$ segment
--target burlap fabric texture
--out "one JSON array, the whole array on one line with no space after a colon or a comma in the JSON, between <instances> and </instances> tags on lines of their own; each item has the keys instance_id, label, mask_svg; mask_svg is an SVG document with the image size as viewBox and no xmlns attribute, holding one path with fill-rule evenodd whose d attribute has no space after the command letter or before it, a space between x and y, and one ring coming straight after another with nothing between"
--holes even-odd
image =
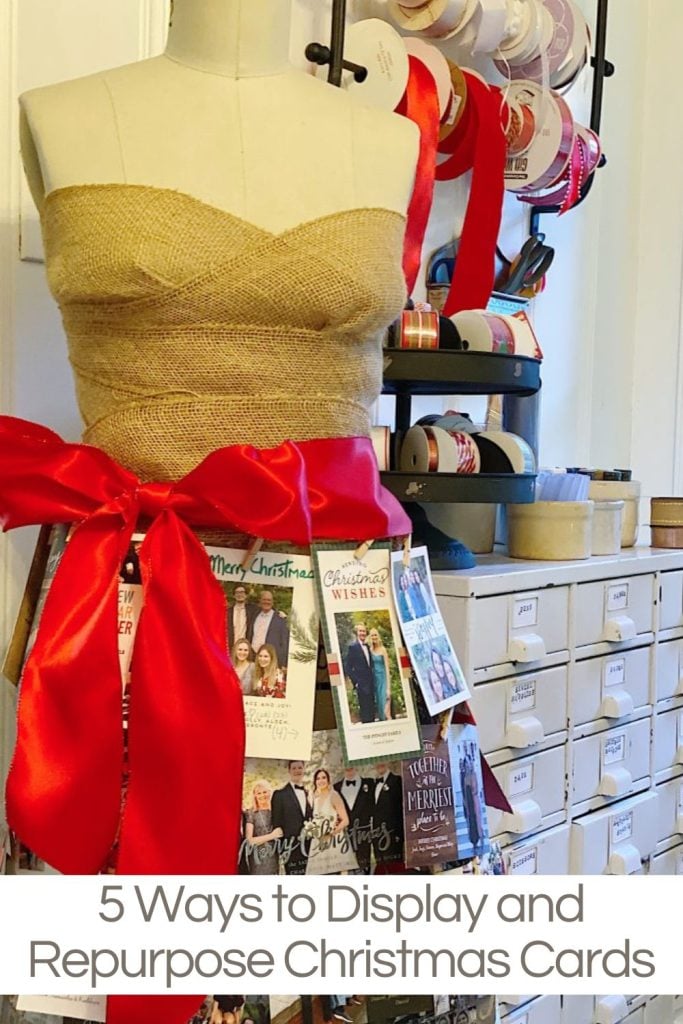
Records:
<instances>
[{"instance_id":1,"label":"burlap fabric texture","mask_svg":"<svg viewBox=\"0 0 683 1024\"><path fill-rule=\"evenodd\" d=\"M155 187L115 184L70 186L49 194L42 209L42 219L49 284L62 312L80 408L85 424L84 440L99 447L146 480L176 480L219 446L249 443L261 448L292 440L368 434L370 407L380 393L382 373L381 334L403 307L405 292L400 260L405 221L399 213L377 208L338 212L275 235L183 193Z\"/></svg>"}]
</instances>

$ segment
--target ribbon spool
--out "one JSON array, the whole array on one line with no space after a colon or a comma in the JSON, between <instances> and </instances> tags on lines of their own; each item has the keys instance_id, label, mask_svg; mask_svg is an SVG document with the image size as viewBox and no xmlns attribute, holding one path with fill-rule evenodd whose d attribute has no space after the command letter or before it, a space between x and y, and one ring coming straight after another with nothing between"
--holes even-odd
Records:
<instances>
[{"instance_id":1,"label":"ribbon spool","mask_svg":"<svg viewBox=\"0 0 683 1024\"><path fill-rule=\"evenodd\" d=\"M371 428L371 439L380 472L384 472L390 470L391 456L391 429L387 426L376 426Z\"/></svg>"},{"instance_id":2,"label":"ribbon spool","mask_svg":"<svg viewBox=\"0 0 683 1024\"><path fill-rule=\"evenodd\" d=\"M446 430L435 426L413 426L406 434L400 449L400 467L402 472L445 472L469 475L478 473L481 465L480 453L476 443L471 436L463 432Z\"/></svg>"},{"instance_id":3,"label":"ribbon spool","mask_svg":"<svg viewBox=\"0 0 683 1024\"><path fill-rule=\"evenodd\" d=\"M472 54L491 53L497 50L505 35L506 26L508 17L508 8L506 0L479 0L479 7L475 17L476 36L472 48Z\"/></svg>"},{"instance_id":4,"label":"ribbon spool","mask_svg":"<svg viewBox=\"0 0 683 1024\"><path fill-rule=\"evenodd\" d=\"M580 201L588 181L599 165L602 154L600 140L593 130L579 125L576 129L576 134L568 165L558 179L550 187L554 190L538 195L518 195L521 201L542 207L560 206L560 216L565 213Z\"/></svg>"},{"instance_id":5,"label":"ribbon spool","mask_svg":"<svg viewBox=\"0 0 683 1024\"><path fill-rule=\"evenodd\" d=\"M462 338L463 346L473 351L522 356L541 360L543 355L535 333L527 315L524 311L511 315L503 314L493 314L485 310L472 310L459 312L451 318Z\"/></svg>"},{"instance_id":6,"label":"ribbon spool","mask_svg":"<svg viewBox=\"0 0 683 1024\"><path fill-rule=\"evenodd\" d=\"M570 160L576 132L573 118L568 106L561 96L553 92L546 94L537 83L529 81L517 81L510 84L509 105L529 108L535 124L534 138L521 155L508 157L505 172L505 187L510 191L521 193L531 193L541 191L553 185L563 173Z\"/></svg>"},{"instance_id":7,"label":"ribbon spool","mask_svg":"<svg viewBox=\"0 0 683 1024\"><path fill-rule=\"evenodd\" d=\"M499 47L499 53L502 59L495 64L507 78L508 66L512 67L518 62L524 62L540 52L540 46L544 27L543 9L539 0L513 0L513 13L506 27L507 33Z\"/></svg>"},{"instance_id":8,"label":"ribbon spool","mask_svg":"<svg viewBox=\"0 0 683 1024\"><path fill-rule=\"evenodd\" d=\"M403 30L420 34L437 39L447 39L459 32L467 9L467 0L428 0L417 6L410 4L400 4L394 0L389 0L388 11L396 25Z\"/></svg>"},{"instance_id":9,"label":"ribbon spool","mask_svg":"<svg viewBox=\"0 0 683 1024\"><path fill-rule=\"evenodd\" d=\"M439 136L439 152L454 152L446 147L446 141L458 125L466 108L467 94L467 83L463 71L454 63L447 61L450 75L450 89L451 95L449 107L442 121Z\"/></svg>"},{"instance_id":10,"label":"ribbon spool","mask_svg":"<svg viewBox=\"0 0 683 1024\"><path fill-rule=\"evenodd\" d=\"M410 74L409 58L402 38L391 25L377 17L350 24L345 36L345 56L349 61L367 68L368 76L361 84L356 81L352 72L343 72L342 85L347 91L362 90L359 94L365 104L393 112L405 96ZM327 77L327 68L320 68L317 74Z\"/></svg>"},{"instance_id":11,"label":"ribbon spool","mask_svg":"<svg viewBox=\"0 0 683 1024\"><path fill-rule=\"evenodd\" d=\"M510 354L515 354L515 339L507 317L489 313L483 310L461 311L451 318L458 330L463 341L471 351Z\"/></svg>"},{"instance_id":12,"label":"ribbon spool","mask_svg":"<svg viewBox=\"0 0 683 1024\"><path fill-rule=\"evenodd\" d=\"M402 349L425 349L434 350L439 348L440 332L439 314L435 312L422 312L415 310L405 310L402 314L395 337L395 347Z\"/></svg>"},{"instance_id":13,"label":"ribbon spool","mask_svg":"<svg viewBox=\"0 0 683 1024\"><path fill-rule=\"evenodd\" d=\"M477 434L476 440L481 454L481 468L484 473L503 473L530 474L536 472L536 459L533 451L526 440L512 433L501 431L491 431Z\"/></svg>"},{"instance_id":14,"label":"ribbon spool","mask_svg":"<svg viewBox=\"0 0 683 1024\"><path fill-rule=\"evenodd\" d=\"M431 73L435 82L439 101L440 121L442 125L451 115L454 97L453 83L451 77L451 65L437 47L420 38L405 38L404 43L407 53L421 61Z\"/></svg>"}]
</instances>

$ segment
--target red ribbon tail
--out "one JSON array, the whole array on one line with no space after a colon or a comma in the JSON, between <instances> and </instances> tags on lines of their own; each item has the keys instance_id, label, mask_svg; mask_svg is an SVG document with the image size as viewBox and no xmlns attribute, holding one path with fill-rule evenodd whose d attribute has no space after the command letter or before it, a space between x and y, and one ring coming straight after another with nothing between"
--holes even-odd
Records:
<instances>
[{"instance_id":1,"label":"red ribbon tail","mask_svg":"<svg viewBox=\"0 0 683 1024\"><path fill-rule=\"evenodd\" d=\"M427 67L416 57L410 56L410 76L404 102L398 111L417 123L420 133L420 148L413 194L409 205L404 246L403 268L409 296L414 289L420 269L424 241L433 199L440 117L438 94L434 77Z\"/></svg>"},{"instance_id":2,"label":"red ribbon tail","mask_svg":"<svg viewBox=\"0 0 683 1024\"><path fill-rule=\"evenodd\" d=\"M58 572L46 600L35 645L26 664L20 688L17 745L7 784L7 816L11 827L35 853L63 873L96 873L102 868L115 839L120 813L121 774L123 765L122 686L117 645L118 573L133 527L121 529L122 512L104 508L83 522L68 541ZM88 585L88 578L101 583Z\"/></svg>"},{"instance_id":3,"label":"red ribbon tail","mask_svg":"<svg viewBox=\"0 0 683 1024\"><path fill-rule=\"evenodd\" d=\"M512 809L507 797L502 789L495 776L484 755L480 753L484 792L486 805L506 813L511 813Z\"/></svg>"},{"instance_id":4,"label":"red ribbon tail","mask_svg":"<svg viewBox=\"0 0 683 1024\"><path fill-rule=\"evenodd\" d=\"M236 874L239 850L245 729L241 686L227 655L227 620L225 595L212 573L205 549L190 530L172 511L166 511L152 524L139 553L145 596L133 656L128 736L129 782L122 823L118 868L120 874ZM164 563L174 566L173 574L162 572Z\"/></svg>"},{"instance_id":5,"label":"red ribbon tail","mask_svg":"<svg viewBox=\"0 0 683 1024\"><path fill-rule=\"evenodd\" d=\"M161 1024L186 1024L202 1004L205 996L173 995L175 996L108 996L106 1018L107 1024L150 1024L155 1021Z\"/></svg>"}]
</instances>

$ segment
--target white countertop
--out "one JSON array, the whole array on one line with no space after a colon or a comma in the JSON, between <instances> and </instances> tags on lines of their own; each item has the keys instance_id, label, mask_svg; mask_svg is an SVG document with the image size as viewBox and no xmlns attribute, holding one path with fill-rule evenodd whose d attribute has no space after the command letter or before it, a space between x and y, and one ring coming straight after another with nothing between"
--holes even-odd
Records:
<instances>
[{"instance_id":1,"label":"white countertop","mask_svg":"<svg viewBox=\"0 0 683 1024\"><path fill-rule=\"evenodd\" d=\"M528 561L510 558L500 553L477 556L478 567L469 570L447 571L435 571L433 575L435 591L439 596L476 597L563 585L651 573L658 571L683 570L683 549L676 550L637 547L622 550L620 554L612 556L597 556L589 559L560 562Z\"/></svg>"}]
</instances>

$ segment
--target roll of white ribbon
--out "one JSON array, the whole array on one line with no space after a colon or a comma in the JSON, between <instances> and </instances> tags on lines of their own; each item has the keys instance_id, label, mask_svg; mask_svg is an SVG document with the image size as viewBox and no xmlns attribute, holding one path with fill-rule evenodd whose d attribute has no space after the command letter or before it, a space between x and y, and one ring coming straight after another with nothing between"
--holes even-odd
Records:
<instances>
[{"instance_id":1,"label":"roll of white ribbon","mask_svg":"<svg viewBox=\"0 0 683 1024\"><path fill-rule=\"evenodd\" d=\"M404 30L419 33L432 38L443 39L458 30L467 6L467 0L429 0L418 7L411 7L400 4L394 0L389 0L388 8L390 15L397 25Z\"/></svg>"},{"instance_id":2,"label":"roll of white ribbon","mask_svg":"<svg viewBox=\"0 0 683 1024\"><path fill-rule=\"evenodd\" d=\"M515 6L515 15L512 24L515 30L513 34L502 42L499 49L503 60L495 63L501 73L506 74L506 64L511 65L530 59L532 55L537 54L541 39L543 22L542 6L540 0L519 0L520 7Z\"/></svg>"},{"instance_id":3,"label":"roll of white ribbon","mask_svg":"<svg viewBox=\"0 0 683 1024\"><path fill-rule=\"evenodd\" d=\"M443 121L453 106L453 98L454 94L450 66L446 58L436 46L418 37L411 37L403 39L408 54L417 57L428 69L432 74L436 83L439 102L441 120Z\"/></svg>"},{"instance_id":4,"label":"roll of white ribbon","mask_svg":"<svg viewBox=\"0 0 683 1024\"><path fill-rule=\"evenodd\" d=\"M390 457L391 431L388 426L377 426L372 428L371 433L371 438L380 471L387 471L390 467Z\"/></svg>"},{"instance_id":5,"label":"roll of white ribbon","mask_svg":"<svg viewBox=\"0 0 683 1024\"><path fill-rule=\"evenodd\" d=\"M369 73L363 84L356 83L352 72L344 72L343 87L350 91L355 88L361 89L362 103L394 112L405 94L409 78L409 59L403 39L395 29L385 21L376 18L358 22L350 26L346 34L345 59L367 68ZM323 68L320 73L326 77L328 68Z\"/></svg>"},{"instance_id":6,"label":"roll of white ribbon","mask_svg":"<svg viewBox=\"0 0 683 1024\"><path fill-rule=\"evenodd\" d=\"M475 436L481 447L481 465L484 472L490 471L495 472L495 468L488 469L488 461L485 449L486 442L489 442L502 452L509 462L512 468L512 472L519 474L536 472L536 460L533 452L526 440L512 433L500 431L487 431Z\"/></svg>"},{"instance_id":7,"label":"roll of white ribbon","mask_svg":"<svg viewBox=\"0 0 683 1024\"><path fill-rule=\"evenodd\" d=\"M450 317L461 337L463 343L467 343L469 350L484 352L510 354L514 354L514 335L507 322L508 318L482 310L469 310L460 312Z\"/></svg>"},{"instance_id":8,"label":"roll of white ribbon","mask_svg":"<svg viewBox=\"0 0 683 1024\"><path fill-rule=\"evenodd\" d=\"M506 0L479 0L479 10L477 14L476 36L472 49L472 54L485 53L492 53L497 50L504 37L508 14L508 10Z\"/></svg>"}]
</instances>

